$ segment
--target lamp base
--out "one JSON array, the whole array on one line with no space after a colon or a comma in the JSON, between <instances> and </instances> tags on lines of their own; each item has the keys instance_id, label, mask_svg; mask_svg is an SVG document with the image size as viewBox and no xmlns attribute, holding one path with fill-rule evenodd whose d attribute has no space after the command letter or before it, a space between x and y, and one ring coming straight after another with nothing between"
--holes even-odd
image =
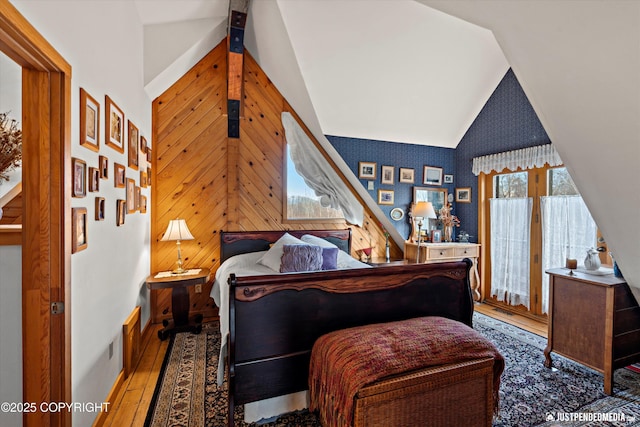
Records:
<instances>
[{"instance_id":1,"label":"lamp base","mask_svg":"<svg viewBox=\"0 0 640 427\"><path fill-rule=\"evenodd\" d=\"M180 275L185 273L189 270L182 269L184 268L179 267L179 268L173 270L171 273L175 275Z\"/></svg>"}]
</instances>

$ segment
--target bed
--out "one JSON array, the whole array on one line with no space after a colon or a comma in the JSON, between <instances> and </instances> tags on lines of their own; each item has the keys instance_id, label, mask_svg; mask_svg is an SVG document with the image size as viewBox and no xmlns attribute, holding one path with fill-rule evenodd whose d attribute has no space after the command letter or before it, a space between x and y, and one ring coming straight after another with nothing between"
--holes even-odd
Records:
<instances>
[{"instance_id":1,"label":"bed","mask_svg":"<svg viewBox=\"0 0 640 427\"><path fill-rule=\"evenodd\" d=\"M468 274L471 260L447 263L398 265L372 268L350 257L351 231L345 230L270 231L262 232L221 232L221 262L211 294L219 308L223 347L220 357L219 373L223 372L225 356L229 387L229 425L233 425L233 410L235 406L307 390L310 351L316 339L325 333L349 327L427 316L440 316L459 321L472 327L473 303ZM306 244L338 247L341 260L336 269L278 274L272 269L253 270L256 260L264 256L285 233L304 240Z\"/></svg>"}]
</instances>

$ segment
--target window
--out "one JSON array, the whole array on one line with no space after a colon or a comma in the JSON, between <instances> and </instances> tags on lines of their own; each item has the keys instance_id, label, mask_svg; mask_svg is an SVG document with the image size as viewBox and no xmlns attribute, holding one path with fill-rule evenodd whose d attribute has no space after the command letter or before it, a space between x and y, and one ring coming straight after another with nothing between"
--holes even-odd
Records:
<instances>
[{"instance_id":1,"label":"window","mask_svg":"<svg viewBox=\"0 0 640 427\"><path fill-rule=\"evenodd\" d=\"M528 176L528 172L515 172L513 173L499 174L494 176L494 198L518 198L527 197Z\"/></svg>"},{"instance_id":2,"label":"window","mask_svg":"<svg viewBox=\"0 0 640 427\"><path fill-rule=\"evenodd\" d=\"M570 175L565 167L560 167L556 168L548 169L548 196L573 195L580 195Z\"/></svg>"},{"instance_id":3,"label":"window","mask_svg":"<svg viewBox=\"0 0 640 427\"><path fill-rule=\"evenodd\" d=\"M285 220L296 220L313 221L321 220L326 223L329 220L338 220L344 218L343 211L329 207L322 206L321 199L305 182L303 178L296 172L295 166L291 158L290 153L289 145L287 145L286 154L286 193Z\"/></svg>"}]
</instances>

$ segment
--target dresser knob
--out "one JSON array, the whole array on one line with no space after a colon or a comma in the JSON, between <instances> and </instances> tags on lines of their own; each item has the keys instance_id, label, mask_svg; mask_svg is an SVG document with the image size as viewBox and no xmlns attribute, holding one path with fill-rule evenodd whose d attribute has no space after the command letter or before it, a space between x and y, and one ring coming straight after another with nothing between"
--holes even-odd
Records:
<instances>
[{"instance_id":1,"label":"dresser knob","mask_svg":"<svg viewBox=\"0 0 640 427\"><path fill-rule=\"evenodd\" d=\"M440 251L440 255L443 255L444 254L443 251Z\"/></svg>"}]
</instances>

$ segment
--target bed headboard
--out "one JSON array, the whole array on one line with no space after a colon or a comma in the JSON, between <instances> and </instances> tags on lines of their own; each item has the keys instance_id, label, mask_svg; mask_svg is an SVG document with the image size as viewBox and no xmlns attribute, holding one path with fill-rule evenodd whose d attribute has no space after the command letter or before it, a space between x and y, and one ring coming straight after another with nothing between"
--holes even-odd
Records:
<instances>
[{"instance_id":1,"label":"bed headboard","mask_svg":"<svg viewBox=\"0 0 640 427\"><path fill-rule=\"evenodd\" d=\"M235 255L252 252L265 251L269 249L271 244L276 242L283 234L288 233L293 236L299 238L307 233L324 239L336 245L340 249L349 254L351 253L351 229L342 229L340 230L288 230L266 231L225 231L221 232L221 263L227 259Z\"/></svg>"}]
</instances>

